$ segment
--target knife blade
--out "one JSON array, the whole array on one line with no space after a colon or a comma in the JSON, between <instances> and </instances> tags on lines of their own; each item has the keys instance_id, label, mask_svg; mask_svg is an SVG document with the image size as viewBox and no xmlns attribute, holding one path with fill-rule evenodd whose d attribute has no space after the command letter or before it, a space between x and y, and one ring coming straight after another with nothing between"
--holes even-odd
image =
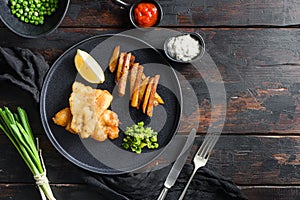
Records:
<instances>
[{"instance_id":1,"label":"knife blade","mask_svg":"<svg viewBox=\"0 0 300 200\"><path fill-rule=\"evenodd\" d=\"M173 165L164 183L164 188L161 192L158 198L158 200L163 200L165 197L167 193L168 189L170 189L175 183L185 163L188 156L194 140L196 134L196 130L194 129L192 129L179 155Z\"/></svg>"}]
</instances>

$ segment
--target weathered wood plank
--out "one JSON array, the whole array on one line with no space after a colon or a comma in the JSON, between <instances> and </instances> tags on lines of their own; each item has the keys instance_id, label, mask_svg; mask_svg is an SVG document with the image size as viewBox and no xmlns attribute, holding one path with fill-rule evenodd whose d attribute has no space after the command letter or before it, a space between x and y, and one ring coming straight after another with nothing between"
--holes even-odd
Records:
<instances>
[{"instance_id":1,"label":"weathered wood plank","mask_svg":"<svg viewBox=\"0 0 300 200\"><path fill-rule=\"evenodd\" d=\"M274 186L242 186L241 188L242 190L250 200L266 200L264 199L273 200L298 200L300 197L300 188L297 186L288 187Z\"/></svg>"},{"instance_id":2,"label":"weathered wood plank","mask_svg":"<svg viewBox=\"0 0 300 200\"><path fill-rule=\"evenodd\" d=\"M269 200L284 200L288 199L291 200L295 200L299 199L300 195L300 188L296 186L294 187L268 186L242 186L241 189L246 195L250 200L265 200L266 198ZM52 184L51 187L54 194L57 199L65 199L80 200L88 198L88 199L93 200L99 199L99 196L89 187L85 185L71 184ZM38 199L40 198L39 193L35 185L25 184L0 184L0 200L12 200L10 199L18 200L27 200Z\"/></svg>"},{"instance_id":3,"label":"weathered wood plank","mask_svg":"<svg viewBox=\"0 0 300 200\"><path fill-rule=\"evenodd\" d=\"M300 177L298 173L300 169L300 136L287 136L283 137L277 136L245 136L223 135L219 140L207 164L208 168L224 176L232 178L235 183L239 185L300 185ZM58 153L50 143L46 136L39 136L41 141L41 146L43 149L43 154L48 172L48 177L51 182L56 184L79 183L83 183L81 178L86 172L80 169L69 162ZM0 182L5 183L33 183L33 179L29 171L13 147L1 133L0 138L0 150L1 154L0 161ZM203 136L197 138L188 161L190 162L192 156L200 145L203 139Z\"/></svg>"},{"instance_id":4,"label":"weathered wood plank","mask_svg":"<svg viewBox=\"0 0 300 200\"><path fill-rule=\"evenodd\" d=\"M222 136L218 142L215 149L216 149L210 158L207 167L222 174L222 175L231 177L238 185L249 185L253 184L264 185L287 185L298 184L299 177L298 173L300 165L299 160L299 140L298 136L253 136Z\"/></svg>"},{"instance_id":5,"label":"weathered wood plank","mask_svg":"<svg viewBox=\"0 0 300 200\"><path fill-rule=\"evenodd\" d=\"M39 140L43 153L43 158L45 162L47 170L47 175L50 181L54 183L72 183L81 182L81 176L84 171L78 168L72 164L59 154L57 150L53 147L48 138L44 135L39 135ZM23 183L33 183L34 181L32 174L7 137L1 132L0 137L1 138L0 143L1 144L0 149L1 154L0 159L0 182L5 183L10 183L14 182Z\"/></svg>"},{"instance_id":6,"label":"weathered wood plank","mask_svg":"<svg viewBox=\"0 0 300 200\"><path fill-rule=\"evenodd\" d=\"M160 26L236 26L259 25L273 25L277 26L298 25L300 24L300 3L296 1L286 1L278 0L274 1L262 0L258 2L254 0L248 1L241 1L237 0L231 1L218 1L204 0L206 1L194 0L185 1L175 0L165 1L161 0L160 2L164 11L164 18ZM90 1L84 4L79 0L75 1L72 1L69 11L62 25L65 26L73 26L100 27L111 26L132 27L129 21L128 13L126 9L121 9L108 0L99 2L95 1ZM130 0L126 2L135 2Z\"/></svg>"},{"instance_id":7,"label":"weathered wood plank","mask_svg":"<svg viewBox=\"0 0 300 200\"><path fill-rule=\"evenodd\" d=\"M78 200L87 199L94 200L99 199L99 195L91 190L91 188L85 185L67 184L54 184L56 185L51 184L51 187L56 199L74 200ZM3 200L36 200L41 199L39 192L36 186L32 184L0 184L0 199Z\"/></svg>"},{"instance_id":8,"label":"weathered wood plank","mask_svg":"<svg viewBox=\"0 0 300 200\"><path fill-rule=\"evenodd\" d=\"M295 200L299 199L300 195L300 188L296 186L292 187L278 186L240 186L241 190L245 193L249 200L265 200L266 198L269 200L285 200L287 199L291 200ZM76 184L51 184L52 191L57 199L65 199L80 200L84 199L89 198L90 200L99 199L99 197L89 186ZM38 199L40 198L39 193L35 185L27 184L0 184L0 200L12 200L10 199L18 200L27 200Z\"/></svg>"},{"instance_id":9,"label":"weathered wood plank","mask_svg":"<svg viewBox=\"0 0 300 200\"><path fill-rule=\"evenodd\" d=\"M300 107L299 103L300 79L299 37L300 31L297 29L185 29L184 30L200 32L204 36L207 46L207 51L217 65L218 69L222 75L226 91L227 99L227 107L226 120L223 133L263 133L267 134L271 133L300 134ZM53 34L41 39L25 40L15 35L4 29L0 33L0 38L5 37L10 39L0 41L0 46L18 46L38 51L43 54L50 65L51 65L58 56L68 48L74 44L88 37L99 34L116 32L116 30L98 29L80 29L66 28L64 29L59 29ZM194 89L196 93L200 107L200 118L184 119L187 122L200 123L198 131L204 133L211 122L211 112L210 96L208 92L205 80L202 77L194 68L188 67L175 67L177 71L186 78ZM161 48L163 37L158 40L146 34L139 37L144 38L150 43ZM13 99L14 95L10 95L9 102L2 98L1 103L18 101ZM5 89L6 85L3 85L2 92L3 96L9 95ZM182 129L186 131L191 127L183 125ZM10 34L8 38L5 34ZM214 121L218 121L218 119L212 119Z\"/></svg>"},{"instance_id":10,"label":"weathered wood plank","mask_svg":"<svg viewBox=\"0 0 300 200\"><path fill-rule=\"evenodd\" d=\"M230 35L225 31L212 31L205 36L212 39L207 40L208 51L217 65L222 75L225 85L228 101L227 121L223 132L239 133L246 132L271 133L269 132L294 133L299 133L299 107L298 103L299 95L299 83L300 67L299 48L300 40L296 36L288 33L280 36L279 32L284 33L285 29L277 30L266 30L257 29L253 30L232 30ZM195 85L199 84L198 80L193 80Z\"/></svg>"},{"instance_id":11,"label":"weathered wood plank","mask_svg":"<svg viewBox=\"0 0 300 200\"><path fill-rule=\"evenodd\" d=\"M167 1L159 0L164 10L164 18L161 25L165 27L172 26L201 26L205 27L218 26L258 26L262 25L273 26L279 26L300 25L300 5L299 1L290 1L276 0L272 1L266 0L259 0L261 1L251 0L246 1L234 0L217 1L207 0L203 1L197 0L187 0L189 1L173 0ZM127 9L121 9L109 0L97 1L90 0L84 1L76 0L71 2L68 12L61 26L68 27L114 27L133 28L130 23ZM126 2L133 2L133 0L129 0ZM1 21L0 26L4 26Z\"/></svg>"}]
</instances>

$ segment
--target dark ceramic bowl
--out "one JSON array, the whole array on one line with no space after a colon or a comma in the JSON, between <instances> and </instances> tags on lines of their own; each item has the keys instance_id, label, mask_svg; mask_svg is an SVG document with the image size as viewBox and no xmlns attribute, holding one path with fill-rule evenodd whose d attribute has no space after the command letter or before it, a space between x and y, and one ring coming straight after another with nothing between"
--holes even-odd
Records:
<instances>
[{"instance_id":1,"label":"dark ceramic bowl","mask_svg":"<svg viewBox=\"0 0 300 200\"><path fill-rule=\"evenodd\" d=\"M129 17L132 24L135 27L142 30L146 30L146 31L151 29L159 25L163 18L163 10L161 6L157 1L153 0L138 0L133 3L134 4L129 4L121 0L112 0L112 2L124 8L128 9L129 13ZM134 14L134 9L141 3L150 3L154 4L158 11L158 17L156 22L153 26L149 27L143 27L139 26L135 19Z\"/></svg>"},{"instance_id":2,"label":"dark ceramic bowl","mask_svg":"<svg viewBox=\"0 0 300 200\"><path fill-rule=\"evenodd\" d=\"M169 59L175 62L182 63L189 63L194 62L200 60L203 56L205 52L205 43L203 38L200 34L193 32L186 32L188 33L183 33L173 37L168 38L164 43L164 51L166 55L168 58ZM170 55L167 45L168 43L172 38L184 35L186 35L188 34L194 39L198 41L200 45L199 54L190 60L186 61L180 60L175 58Z\"/></svg>"},{"instance_id":3,"label":"dark ceramic bowl","mask_svg":"<svg viewBox=\"0 0 300 200\"><path fill-rule=\"evenodd\" d=\"M64 18L69 6L70 0L60 0L59 3L58 8L55 13L54 12L51 16L47 16L46 15L45 20L43 25L37 25L28 24L19 20L17 17L12 14L10 9L9 6L9 0L1 0L0 3L0 17L2 21L10 30L19 35L23 37L30 38L36 38L44 36L51 33L52 32L59 26Z\"/></svg>"}]
</instances>

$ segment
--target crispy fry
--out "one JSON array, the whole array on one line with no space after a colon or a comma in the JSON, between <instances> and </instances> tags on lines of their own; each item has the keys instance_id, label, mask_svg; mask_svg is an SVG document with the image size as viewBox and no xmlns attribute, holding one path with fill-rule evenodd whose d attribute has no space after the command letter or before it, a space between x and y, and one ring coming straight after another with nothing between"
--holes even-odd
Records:
<instances>
[{"instance_id":1,"label":"crispy fry","mask_svg":"<svg viewBox=\"0 0 300 200\"><path fill-rule=\"evenodd\" d=\"M135 63L135 56L133 55L131 55L130 62L130 66L133 66Z\"/></svg>"},{"instance_id":2,"label":"crispy fry","mask_svg":"<svg viewBox=\"0 0 300 200\"><path fill-rule=\"evenodd\" d=\"M125 55L124 60L122 71L122 73L118 83L118 93L120 97L124 96L125 95L127 79L128 77L130 61L131 53L129 53Z\"/></svg>"},{"instance_id":3,"label":"crispy fry","mask_svg":"<svg viewBox=\"0 0 300 200\"><path fill-rule=\"evenodd\" d=\"M142 82L140 85L138 100L138 104L137 108L139 108L141 103L142 101L143 103L143 99L147 85L148 85L149 81L150 78L148 77L146 77Z\"/></svg>"},{"instance_id":4,"label":"crispy fry","mask_svg":"<svg viewBox=\"0 0 300 200\"><path fill-rule=\"evenodd\" d=\"M115 80L117 84L120 79L122 75L122 71L124 62L124 58L126 54L125 52L122 52L120 55L118 63L118 67L117 69L116 76Z\"/></svg>"},{"instance_id":5,"label":"crispy fry","mask_svg":"<svg viewBox=\"0 0 300 200\"><path fill-rule=\"evenodd\" d=\"M155 75L153 81L153 85L152 85L150 94L148 103L147 108L147 115L151 117L153 114L153 103L155 99L155 95L158 84L160 77L160 75Z\"/></svg>"},{"instance_id":6,"label":"crispy fry","mask_svg":"<svg viewBox=\"0 0 300 200\"><path fill-rule=\"evenodd\" d=\"M118 61L120 50L120 46L118 46L120 45L116 46L111 57L109 64L109 68L111 72L114 72L118 63Z\"/></svg>"},{"instance_id":7,"label":"crispy fry","mask_svg":"<svg viewBox=\"0 0 300 200\"><path fill-rule=\"evenodd\" d=\"M138 107L139 93L139 92L141 81L142 76L144 67L141 65L138 66L138 71L137 73L135 82L133 92L134 90L131 101L131 106L134 107Z\"/></svg>"},{"instance_id":8,"label":"crispy fry","mask_svg":"<svg viewBox=\"0 0 300 200\"><path fill-rule=\"evenodd\" d=\"M134 63L134 64L131 69L130 72L130 97L131 99L134 89L135 83L138 70L139 63Z\"/></svg>"},{"instance_id":9,"label":"crispy fry","mask_svg":"<svg viewBox=\"0 0 300 200\"><path fill-rule=\"evenodd\" d=\"M158 103L160 104L164 104L164 102L160 95L156 92L155 94L155 98Z\"/></svg>"},{"instance_id":10,"label":"crispy fry","mask_svg":"<svg viewBox=\"0 0 300 200\"><path fill-rule=\"evenodd\" d=\"M153 113L153 107L160 104L164 104L164 100L161 97L157 92L157 88L160 77L160 75L156 75L152 77L147 77L143 72L144 68L139 63L135 63L135 56L130 53L126 52L120 52L120 45L116 46L110 59L109 66L109 70L112 72L116 71L116 76L115 80L118 86L118 93L120 97L124 96L126 91L127 79L129 79L130 89L130 101L131 106L142 110L143 113L151 117ZM128 74L130 70L130 75Z\"/></svg>"},{"instance_id":11,"label":"crispy fry","mask_svg":"<svg viewBox=\"0 0 300 200\"><path fill-rule=\"evenodd\" d=\"M159 105L159 101L158 103L157 99L154 99L153 104L154 107Z\"/></svg>"},{"instance_id":12,"label":"crispy fry","mask_svg":"<svg viewBox=\"0 0 300 200\"><path fill-rule=\"evenodd\" d=\"M153 84L154 80L154 77L151 77L147 86L147 88L145 92L144 99L143 103L142 108L143 113L146 114L146 111L149 99Z\"/></svg>"},{"instance_id":13,"label":"crispy fry","mask_svg":"<svg viewBox=\"0 0 300 200\"><path fill-rule=\"evenodd\" d=\"M159 104L164 104L164 102L160 95L156 92L155 94L155 98ZM142 80L143 80L147 77L146 76L144 73L142 76Z\"/></svg>"}]
</instances>

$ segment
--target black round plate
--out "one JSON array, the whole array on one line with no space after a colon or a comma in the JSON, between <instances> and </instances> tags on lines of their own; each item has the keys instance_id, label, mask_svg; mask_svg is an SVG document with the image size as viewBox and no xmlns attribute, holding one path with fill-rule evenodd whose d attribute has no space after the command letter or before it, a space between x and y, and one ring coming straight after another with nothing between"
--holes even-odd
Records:
<instances>
[{"instance_id":1,"label":"black round plate","mask_svg":"<svg viewBox=\"0 0 300 200\"><path fill-rule=\"evenodd\" d=\"M119 174L133 171L146 165L159 156L174 136L178 128L180 120L182 106L181 105L182 96L180 86L175 72L158 51L145 42L131 36L119 35L102 35L93 37L85 40L73 46L57 59L46 76L42 90L40 106L41 117L44 128L50 140L59 152L69 160L80 167L95 172L105 174ZM68 132L62 127L55 125L51 118L61 109L70 105L68 100L72 90L71 87L75 80L96 88L105 89L111 92L114 97L110 109L117 113L121 122L120 128L120 137L114 140L107 140L103 142L99 142L92 139L82 139L77 135L72 134ZM110 73L108 67L108 63L115 45L121 45L121 51L131 52L136 57L136 61L143 65L145 69L144 71L147 76L152 76L159 73L161 76L157 90L165 102L164 104L154 107L153 117L150 118L138 110L129 106L129 90L123 98L118 97L116 87L114 74ZM151 126L154 130L158 132L158 138L159 148L154 150L147 150L146 147L142 154L136 154L123 149L122 144L123 134L127 126L130 126L140 121L144 121L146 126ZM74 65L74 59L77 49L79 49L89 52L98 62L104 71L106 79L104 83L97 85L93 85L86 82L78 74Z\"/></svg>"},{"instance_id":2,"label":"black round plate","mask_svg":"<svg viewBox=\"0 0 300 200\"><path fill-rule=\"evenodd\" d=\"M54 31L60 24L63 20L65 15L67 12L69 6L70 0L60 0L59 3L58 8L55 13L50 16L46 16L44 24L36 26L31 24L25 23L21 21L15 16L11 13L11 11L9 7L9 0L1 0L0 3L0 18L3 22L10 30L19 35L23 37L30 38L35 38L43 36L48 34Z\"/></svg>"}]
</instances>

